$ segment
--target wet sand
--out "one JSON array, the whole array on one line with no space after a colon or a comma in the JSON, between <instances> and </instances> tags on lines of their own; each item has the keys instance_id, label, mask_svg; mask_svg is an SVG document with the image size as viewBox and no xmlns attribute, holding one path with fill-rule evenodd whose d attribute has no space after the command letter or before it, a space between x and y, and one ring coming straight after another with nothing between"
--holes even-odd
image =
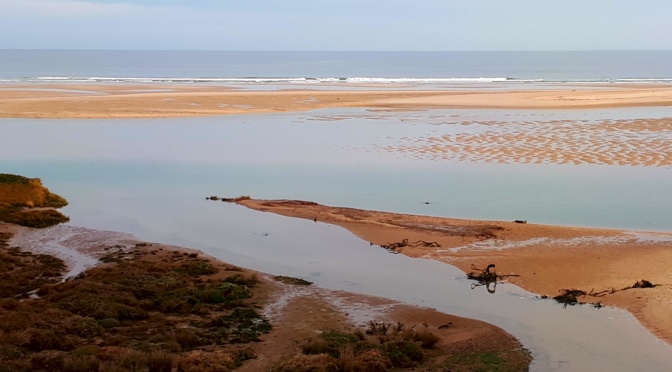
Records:
<instances>
[{"instance_id":1,"label":"wet sand","mask_svg":"<svg viewBox=\"0 0 672 372\"><path fill-rule=\"evenodd\" d=\"M558 227L493 221L473 221L405 215L296 203L257 201L245 201L250 208L340 225L378 246L403 240L437 242L441 247L402 247L399 252L412 257L425 257L449 263L467 272L472 271L472 265L482 268L491 263L497 264L498 274L519 274L511 282L540 295L555 296L562 289L574 288L597 292L624 288L643 278L662 286L651 289L633 289L582 299L623 308L633 313L646 327L663 340L672 342L672 273L668 270L672 257L672 234L635 234L624 231ZM385 110L409 110L451 108L561 109L654 106L672 106L672 87L638 86L627 87L619 86L577 90L483 91L391 91L381 90L333 91L323 90L239 91L224 87L174 86L147 85L137 86L97 85L4 86L0 91L0 117L31 118L151 118L315 110L322 108L361 107ZM408 153L417 157L509 163L530 163L636 165L668 167L672 164L667 141L656 137L658 133L670 131L669 119L634 119L593 125L588 133L568 121L541 125L537 122L515 126L497 122L485 123L493 128L490 132L409 139L408 143L387 147L383 151ZM629 139L627 131L638 133Z\"/></svg>"},{"instance_id":2,"label":"wet sand","mask_svg":"<svg viewBox=\"0 0 672 372\"><path fill-rule=\"evenodd\" d=\"M228 87L167 85L53 84L39 85L0 86L0 117L25 118L149 118L202 116L232 114L306 111L325 108L359 107L382 111L457 108L554 109L654 106L672 106L672 86L642 86L604 85L574 90L441 91L392 90L388 87L346 90L302 89L271 91L237 90ZM594 121L586 120L519 121L477 120L463 120L451 117L449 133L400 139L398 144L381 146L379 150L423 159L495 163L582 164L672 167L672 152L668 151L672 126L670 118L651 119L647 118ZM314 120L339 120L335 118L315 117Z\"/></svg>"},{"instance_id":3,"label":"wet sand","mask_svg":"<svg viewBox=\"0 0 672 372\"><path fill-rule=\"evenodd\" d=\"M667 167L672 166L672 152L669 151L672 131L672 118L661 118L659 119L628 119L593 121L585 120L522 121L512 122L491 120L481 121L463 121L450 124L452 133L400 139L400 144L379 147L383 151L405 154L416 158L434 160L454 160L493 163L573 164L616 165Z\"/></svg>"},{"instance_id":4,"label":"wet sand","mask_svg":"<svg viewBox=\"0 0 672 372\"><path fill-rule=\"evenodd\" d=\"M603 85L580 89L516 90L495 91L491 90L391 90L387 87L365 90L358 89L329 90L302 86L295 89L270 91L234 90L228 87L167 85L154 84L138 85L88 84L25 84L0 86L0 117L27 118L147 118L174 117L315 110L320 108L353 107L412 110L417 109L461 108L555 109L631 107L646 106L672 106L672 86L643 86Z\"/></svg>"},{"instance_id":5,"label":"wet sand","mask_svg":"<svg viewBox=\"0 0 672 372\"><path fill-rule=\"evenodd\" d=\"M335 224L345 228L375 245L380 245L401 242L405 239L412 243L417 241L436 242L441 247L405 246L396 251L412 257L430 258L451 264L466 272L473 271L472 265L480 269L494 263L498 274L517 274L508 281L540 295L555 296L563 289L580 289L590 293L606 292L600 297L585 296L582 301L619 307L629 311L657 336L672 343L672 274L669 270L669 264L672 260L672 233L648 233L601 229L563 227L496 221L478 221L400 214L325 206L309 202L287 201L246 200L239 203L252 209ZM661 285L654 288L620 290L643 279Z\"/></svg>"}]
</instances>

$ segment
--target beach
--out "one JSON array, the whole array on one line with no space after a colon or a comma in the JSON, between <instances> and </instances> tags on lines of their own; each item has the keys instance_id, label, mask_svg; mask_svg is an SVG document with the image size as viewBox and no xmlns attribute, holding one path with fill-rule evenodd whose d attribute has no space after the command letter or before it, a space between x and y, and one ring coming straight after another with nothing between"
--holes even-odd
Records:
<instances>
[{"instance_id":1,"label":"beach","mask_svg":"<svg viewBox=\"0 0 672 372\"><path fill-rule=\"evenodd\" d=\"M655 335L668 343L672 341L672 305L670 301L672 276L666 268L672 260L672 235L668 232L637 232L614 229L541 225L532 220L516 222L457 219L385 212L293 201L252 199L240 203L248 208L344 227L373 246L407 242L412 244L399 244L394 252L416 258L425 258L454 265L465 273L477 271L493 263L499 275L514 275L505 280L539 296L555 297L564 289L579 289L586 292L581 301L626 309ZM390 115L446 109L575 110L663 107L672 105L672 87L651 85L602 85L578 86L574 89L498 89L418 90L401 86L341 86L339 90L299 87L274 91L212 86L161 84L134 85L124 84L26 84L3 86L0 90L0 118L75 119L181 118L185 117L303 112L322 109L362 108L370 112ZM453 162L477 162L493 164L632 167L667 169L672 163L668 149L669 118L638 117L596 122L588 131L570 119L510 124L504 120L457 119L463 127L486 126L487 131L453 134L408 136L395 143L374 146L384 154L409 156L414 159ZM655 288L627 288L642 280L651 281ZM342 120L338 118L316 116L311 120ZM419 241L436 244L413 246Z\"/></svg>"},{"instance_id":2,"label":"beach","mask_svg":"<svg viewBox=\"0 0 672 372\"><path fill-rule=\"evenodd\" d=\"M369 90L356 85L344 90L308 89L304 87L272 91L236 90L226 87L209 86L148 84L144 85L70 84L25 84L21 85L4 85L0 91L0 117L27 118L150 118L303 111L325 108L359 107L377 109L406 110L420 110L448 108L546 109L610 108L672 105L672 89L668 86L642 85L598 85L573 89L569 86L564 86L559 89L492 91L478 89L470 90L397 90L385 85Z\"/></svg>"}]
</instances>

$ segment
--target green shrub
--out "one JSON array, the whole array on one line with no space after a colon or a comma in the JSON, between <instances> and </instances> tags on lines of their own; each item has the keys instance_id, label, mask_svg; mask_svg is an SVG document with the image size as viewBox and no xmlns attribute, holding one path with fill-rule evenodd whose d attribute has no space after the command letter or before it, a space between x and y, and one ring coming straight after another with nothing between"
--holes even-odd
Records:
<instances>
[{"instance_id":1,"label":"green shrub","mask_svg":"<svg viewBox=\"0 0 672 372\"><path fill-rule=\"evenodd\" d=\"M440 338L430 331L425 329L415 333L414 340L420 342L420 346L425 349L433 349L436 344Z\"/></svg>"},{"instance_id":2,"label":"green shrub","mask_svg":"<svg viewBox=\"0 0 672 372\"><path fill-rule=\"evenodd\" d=\"M323 354L330 354L334 351L331 345L327 341L320 337L321 338L316 338L312 339L303 345L302 349L303 353L308 355Z\"/></svg>"},{"instance_id":3,"label":"green shrub","mask_svg":"<svg viewBox=\"0 0 672 372\"><path fill-rule=\"evenodd\" d=\"M52 351L45 351L34 354L31 359L31 366L33 370L38 371L42 370L49 371L59 371L63 369L64 365L64 360L65 358L63 353Z\"/></svg>"},{"instance_id":4,"label":"green shrub","mask_svg":"<svg viewBox=\"0 0 672 372\"><path fill-rule=\"evenodd\" d=\"M223 280L226 283L232 283L238 285L242 285L250 287L253 287L260 282L259 281L256 274L254 274L247 276L240 274L235 274L230 276Z\"/></svg>"},{"instance_id":5,"label":"green shrub","mask_svg":"<svg viewBox=\"0 0 672 372\"><path fill-rule=\"evenodd\" d=\"M90 338L98 336L102 333L102 328L100 324L94 319L89 317L85 318L80 316L75 316L67 320L64 324L65 331L72 334L85 338Z\"/></svg>"},{"instance_id":6,"label":"green shrub","mask_svg":"<svg viewBox=\"0 0 672 372\"><path fill-rule=\"evenodd\" d=\"M408 341L400 341L396 342L385 343L383 351L385 355L389 358L393 366L403 368L408 368L415 367L418 362L422 361L423 355L421 348L414 342Z\"/></svg>"},{"instance_id":7,"label":"green shrub","mask_svg":"<svg viewBox=\"0 0 672 372\"><path fill-rule=\"evenodd\" d=\"M223 316L213 319L209 325L220 328L224 330L228 336L230 343L243 343L259 341L259 336L264 333L268 333L272 328L268 320L260 316L255 310L248 308L235 308L231 314L227 316Z\"/></svg>"},{"instance_id":8,"label":"green shrub","mask_svg":"<svg viewBox=\"0 0 672 372\"><path fill-rule=\"evenodd\" d=\"M98 346L92 345L85 345L87 346L82 346L77 348L71 352L71 356L77 357L78 356L96 356L100 354L100 349Z\"/></svg>"},{"instance_id":9,"label":"green shrub","mask_svg":"<svg viewBox=\"0 0 672 372\"><path fill-rule=\"evenodd\" d=\"M26 177L12 174L7 174L1 173L0 176L0 183L9 184L28 184L30 179Z\"/></svg>"},{"instance_id":10,"label":"green shrub","mask_svg":"<svg viewBox=\"0 0 672 372\"><path fill-rule=\"evenodd\" d=\"M188 329L178 329L175 333L174 337L176 342L185 350L190 350L197 347L209 344L206 340L198 336L192 331Z\"/></svg>"},{"instance_id":11,"label":"green shrub","mask_svg":"<svg viewBox=\"0 0 672 372\"><path fill-rule=\"evenodd\" d=\"M84 355L80 356L70 356L65 358L64 361L62 371L65 372L99 372L100 368L100 363L95 356Z\"/></svg>"},{"instance_id":12,"label":"green shrub","mask_svg":"<svg viewBox=\"0 0 672 372\"><path fill-rule=\"evenodd\" d=\"M40 210L19 212L10 214L4 217L5 222L11 223L23 226L35 228L44 228L64 223L69 222L70 218L60 213L59 211L47 209L48 210Z\"/></svg>"},{"instance_id":13,"label":"green shrub","mask_svg":"<svg viewBox=\"0 0 672 372\"><path fill-rule=\"evenodd\" d=\"M44 202L39 205L39 207L56 208L62 208L68 205L68 204L67 200L60 196L52 193L47 193Z\"/></svg>"},{"instance_id":14,"label":"green shrub","mask_svg":"<svg viewBox=\"0 0 672 372\"><path fill-rule=\"evenodd\" d=\"M162 351L155 351L148 354L146 358L149 372L171 372L173 364L174 357L170 354L166 352Z\"/></svg>"},{"instance_id":15,"label":"green shrub","mask_svg":"<svg viewBox=\"0 0 672 372\"><path fill-rule=\"evenodd\" d=\"M211 275L217 273L217 269L206 261L198 260L191 260L182 264L180 268L174 270L177 272L182 273L190 276L194 276Z\"/></svg>"},{"instance_id":16,"label":"green shrub","mask_svg":"<svg viewBox=\"0 0 672 372\"><path fill-rule=\"evenodd\" d=\"M146 354L136 350L131 350L122 357L120 365L132 372L139 372L143 370L147 365L147 356Z\"/></svg>"},{"instance_id":17,"label":"green shrub","mask_svg":"<svg viewBox=\"0 0 672 372\"><path fill-rule=\"evenodd\" d=\"M104 318L106 319L101 319L97 320L98 325L99 325L104 328L112 328L119 327L121 324L117 319L113 318Z\"/></svg>"},{"instance_id":18,"label":"green shrub","mask_svg":"<svg viewBox=\"0 0 672 372\"><path fill-rule=\"evenodd\" d=\"M28 330L29 337L27 345L25 345L28 350L36 352L47 350L58 350L67 351L72 348L67 339L60 335L49 329L40 329L32 328Z\"/></svg>"}]
</instances>

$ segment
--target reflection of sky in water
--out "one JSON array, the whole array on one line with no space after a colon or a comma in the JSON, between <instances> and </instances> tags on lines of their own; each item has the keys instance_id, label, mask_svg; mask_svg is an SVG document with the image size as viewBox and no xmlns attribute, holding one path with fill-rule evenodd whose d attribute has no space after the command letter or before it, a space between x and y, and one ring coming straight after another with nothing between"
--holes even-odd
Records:
<instances>
[{"instance_id":1,"label":"reflection of sky in water","mask_svg":"<svg viewBox=\"0 0 672 372\"><path fill-rule=\"evenodd\" d=\"M291 198L312 200L328 204L403 212L486 219L527 219L533 222L671 230L672 203L668 190L672 180L670 169L542 165L503 165L396 158L393 154L366 150L375 145L391 143L404 136L420 136L436 126L428 124L439 115L483 116L495 121L527 114L533 120L602 115L597 111L537 112L453 110L401 113L354 110L327 110L309 113L145 120L0 120L0 133L10 139L0 150L0 171L42 178L46 185L72 202L65 210L74 225L127 232L144 239L193 247L239 265L274 273L308 278L325 287L379 295L492 322L508 330L532 347L537 370L575 370L587 367L629 371L646 365L650 371L669 364L669 347L659 343L627 313L611 310L575 309L566 311L549 301L538 301L512 286L501 286L495 296L472 292L459 271L447 265L390 254L375 248L334 226L276 216L204 199L207 195L234 196L246 194L261 198ZM661 111L610 110L615 118L647 114L650 118L665 114Z\"/></svg>"},{"instance_id":2,"label":"reflection of sky in water","mask_svg":"<svg viewBox=\"0 0 672 372\"><path fill-rule=\"evenodd\" d=\"M498 285L495 295L488 294L484 288L471 289L463 273L454 267L434 261L390 254L378 247L373 247L340 227L254 211L236 205L189 196L165 197L161 194L134 196L124 187L110 187L88 193L89 197L79 194L75 203L66 211L73 217L74 224L131 232L144 240L165 242L195 248L234 264L279 275L287 275L311 280L321 287L380 296L490 322L505 329L520 339L536 358L532 371L573 371L588 368L616 371L643 370L662 370L672 362L672 351L669 346L660 342L627 312L609 308L597 310L589 306L581 306L564 310L562 306L549 300L542 301L511 285Z\"/></svg>"},{"instance_id":3,"label":"reflection of sky in water","mask_svg":"<svg viewBox=\"0 0 672 372\"><path fill-rule=\"evenodd\" d=\"M495 164L419 159L377 150L376 146L398 143L399 138L427 135L441 122L488 120L508 121L593 120L666 117L666 108L635 108L637 109L538 111L504 110L443 110L412 112L371 112L364 110L323 110L307 113L252 115L146 120L27 120L5 119L0 121L2 133L12 140L0 149L2 170L41 177L55 190L62 181L71 184L81 182L100 186L132 182L137 193L172 195L250 195L260 198L292 198L318 201L327 204L412 213L480 219L523 220L538 223L671 231L672 199L668 190L672 182L672 171L668 168L532 164Z\"/></svg>"}]
</instances>

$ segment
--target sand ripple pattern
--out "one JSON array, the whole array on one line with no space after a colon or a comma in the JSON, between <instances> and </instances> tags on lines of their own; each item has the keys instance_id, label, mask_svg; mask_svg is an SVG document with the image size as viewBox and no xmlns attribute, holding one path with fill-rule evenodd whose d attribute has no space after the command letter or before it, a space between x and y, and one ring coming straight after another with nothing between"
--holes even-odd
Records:
<instances>
[{"instance_id":1,"label":"sand ripple pattern","mask_svg":"<svg viewBox=\"0 0 672 372\"><path fill-rule=\"evenodd\" d=\"M386 151L406 154L420 159L464 161L494 163L581 164L663 167L672 167L672 118L660 119L631 119L594 121L586 120L516 121L466 121L440 124L437 133L423 137L401 137L400 143L382 147Z\"/></svg>"},{"instance_id":2,"label":"sand ripple pattern","mask_svg":"<svg viewBox=\"0 0 672 372\"><path fill-rule=\"evenodd\" d=\"M463 250L490 250L499 251L509 249L532 247L564 247L597 246L648 245L655 244L672 246L672 234L658 233L627 233L623 236L582 236L571 238L550 238L546 237L534 238L518 241L491 239L475 242L468 245L455 247L446 249L436 249L424 256L426 258L432 258L446 252L452 253L456 253Z\"/></svg>"}]
</instances>

